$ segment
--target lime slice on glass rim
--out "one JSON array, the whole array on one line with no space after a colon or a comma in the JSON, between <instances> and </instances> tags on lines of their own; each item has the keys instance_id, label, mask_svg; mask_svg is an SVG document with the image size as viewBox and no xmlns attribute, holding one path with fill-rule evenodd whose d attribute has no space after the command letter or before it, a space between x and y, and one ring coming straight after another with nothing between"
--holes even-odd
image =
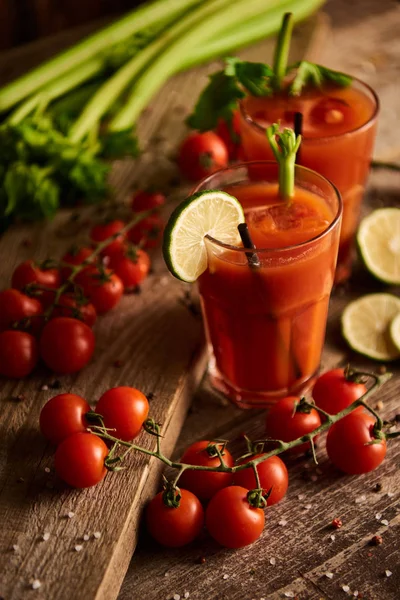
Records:
<instances>
[{"instance_id":1,"label":"lime slice on glass rim","mask_svg":"<svg viewBox=\"0 0 400 600\"><path fill-rule=\"evenodd\" d=\"M388 284L400 284L400 208L382 208L374 211L368 216L362 220L357 233L357 241L361 256L366 267L376 278Z\"/></svg>"},{"instance_id":2,"label":"lime slice on glass rim","mask_svg":"<svg viewBox=\"0 0 400 600\"><path fill-rule=\"evenodd\" d=\"M207 234L220 241L228 244L237 245L240 241L237 226L245 220L243 209L239 201L232 196L222 191L208 190L196 193L185 200L173 211L164 232L163 247L164 259L169 269L174 276L186 282L194 282L207 269L207 253L204 238Z\"/></svg>"},{"instance_id":3,"label":"lime slice on glass rim","mask_svg":"<svg viewBox=\"0 0 400 600\"><path fill-rule=\"evenodd\" d=\"M390 326L389 331L391 340L394 346L398 349L400 355L400 310L399 312L393 319L390 324Z\"/></svg>"},{"instance_id":4,"label":"lime slice on glass rim","mask_svg":"<svg viewBox=\"0 0 400 600\"><path fill-rule=\"evenodd\" d=\"M352 349L373 359L384 361L394 360L400 357L400 350L392 343L389 332L390 324L400 311L400 299L391 294L382 293L366 295L350 303L345 309L342 315L342 334Z\"/></svg>"}]
</instances>

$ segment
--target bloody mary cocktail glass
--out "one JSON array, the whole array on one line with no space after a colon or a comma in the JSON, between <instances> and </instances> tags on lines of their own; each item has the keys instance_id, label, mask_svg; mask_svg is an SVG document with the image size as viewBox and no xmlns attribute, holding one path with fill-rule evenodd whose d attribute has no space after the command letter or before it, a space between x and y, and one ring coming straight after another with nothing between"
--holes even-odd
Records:
<instances>
[{"instance_id":1,"label":"bloody mary cocktail glass","mask_svg":"<svg viewBox=\"0 0 400 600\"><path fill-rule=\"evenodd\" d=\"M337 268L335 278L336 283L346 280L351 272L353 242L359 219L361 204L373 149L379 105L377 96L371 88L355 78L350 87L327 86L307 89L297 97L289 96L287 91L277 92L271 97L247 97L240 104L240 124L243 149L246 161L269 160L274 157L266 136L266 128L272 123L280 121L282 126L293 127L294 113L300 111L303 115L303 125L301 149L296 162L321 174L333 182L340 192L343 203L343 215Z\"/></svg>"},{"instance_id":2,"label":"bloody mary cocktail glass","mask_svg":"<svg viewBox=\"0 0 400 600\"><path fill-rule=\"evenodd\" d=\"M333 283L338 250L342 207L339 193L333 185L321 175L302 167L295 167L295 192L289 203L282 200L278 192L278 165L274 162L254 162L240 164L217 172L200 183L195 191L210 189L224 190L237 198L243 206L249 231L256 248L257 266L254 266L244 248L227 245L208 235L205 239L208 257L208 269L199 277L199 288L207 338L210 352L209 372L213 386L243 408L266 407L281 396L302 391L317 372L324 341L329 298Z\"/></svg>"}]
</instances>

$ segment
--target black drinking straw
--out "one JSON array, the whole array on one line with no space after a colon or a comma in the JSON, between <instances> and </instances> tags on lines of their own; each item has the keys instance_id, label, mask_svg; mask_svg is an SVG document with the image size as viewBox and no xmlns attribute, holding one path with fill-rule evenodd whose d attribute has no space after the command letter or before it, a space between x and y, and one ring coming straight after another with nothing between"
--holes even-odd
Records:
<instances>
[{"instance_id":1,"label":"black drinking straw","mask_svg":"<svg viewBox=\"0 0 400 600\"><path fill-rule=\"evenodd\" d=\"M253 242L250 235L247 224L245 222L238 225L238 229L244 248L246 249L248 248L253 250L257 249ZM260 267L260 261L258 256L256 252L245 252L248 262L249 266L253 268L256 267Z\"/></svg>"},{"instance_id":2,"label":"black drinking straw","mask_svg":"<svg viewBox=\"0 0 400 600\"><path fill-rule=\"evenodd\" d=\"M296 137L296 138L301 135L302 135L303 125L303 114L300 112L295 112L294 117L294 130ZM296 160L296 164L300 164L301 162L301 143L300 146L297 152Z\"/></svg>"}]
</instances>

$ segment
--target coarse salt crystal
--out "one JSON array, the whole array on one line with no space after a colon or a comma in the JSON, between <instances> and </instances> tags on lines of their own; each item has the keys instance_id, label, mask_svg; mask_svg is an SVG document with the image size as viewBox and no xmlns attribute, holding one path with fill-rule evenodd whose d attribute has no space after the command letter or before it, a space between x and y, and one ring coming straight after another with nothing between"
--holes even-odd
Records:
<instances>
[{"instance_id":1,"label":"coarse salt crystal","mask_svg":"<svg viewBox=\"0 0 400 600\"><path fill-rule=\"evenodd\" d=\"M359 504L365 501L366 499L366 495L362 495L357 498L356 497L355 503L358 504Z\"/></svg>"},{"instance_id":2,"label":"coarse salt crystal","mask_svg":"<svg viewBox=\"0 0 400 600\"><path fill-rule=\"evenodd\" d=\"M343 585L342 588L342 589L345 593L349 593L350 589L351 588L347 585Z\"/></svg>"},{"instance_id":3,"label":"coarse salt crystal","mask_svg":"<svg viewBox=\"0 0 400 600\"><path fill-rule=\"evenodd\" d=\"M96 539L100 539L101 535L101 532L97 531L95 533L94 531L93 537Z\"/></svg>"},{"instance_id":4,"label":"coarse salt crystal","mask_svg":"<svg viewBox=\"0 0 400 600\"><path fill-rule=\"evenodd\" d=\"M84 533L83 538L84 541L88 541L90 538L91 537L87 534L85 534Z\"/></svg>"},{"instance_id":5,"label":"coarse salt crystal","mask_svg":"<svg viewBox=\"0 0 400 600\"><path fill-rule=\"evenodd\" d=\"M394 492L387 492L387 496L390 498L394 497L395 496Z\"/></svg>"},{"instance_id":6,"label":"coarse salt crystal","mask_svg":"<svg viewBox=\"0 0 400 600\"><path fill-rule=\"evenodd\" d=\"M298 496L298 500L304 500L305 496L305 494L299 494Z\"/></svg>"},{"instance_id":7,"label":"coarse salt crystal","mask_svg":"<svg viewBox=\"0 0 400 600\"><path fill-rule=\"evenodd\" d=\"M286 526L287 525L287 521L283 519L277 523L279 524L278 525L282 526Z\"/></svg>"},{"instance_id":8,"label":"coarse salt crystal","mask_svg":"<svg viewBox=\"0 0 400 600\"><path fill-rule=\"evenodd\" d=\"M50 468L49 467L45 467L44 471L47 473L50 473Z\"/></svg>"},{"instance_id":9,"label":"coarse salt crystal","mask_svg":"<svg viewBox=\"0 0 400 600\"><path fill-rule=\"evenodd\" d=\"M382 515L381 513L377 513L375 516L376 520L380 520L382 516Z\"/></svg>"},{"instance_id":10,"label":"coarse salt crystal","mask_svg":"<svg viewBox=\"0 0 400 600\"><path fill-rule=\"evenodd\" d=\"M312 475L310 478L312 482L316 482L318 480L318 476L316 475Z\"/></svg>"},{"instance_id":11,"label":"coarse salt crystal","mask_svg":"<svg viewBox=\"0 0 400 600\"><path fill-rule=\"evenodd\" d=\"M32 589L34 589L35 590L40 588L41 587L41 583L40 580L37 579L33 580L33 581L31 585Z\"/></svg>"},{"instance_id":12,"label":"coarse salt crystal","mask_svg":"<svg viewBox=\"0 0 400 600\"><path fill-rule=\"evenodd\" d=\"M187 590L184 594L184 598L186 599L189 598L190 594Z\"/></svg>"},{"instance_id":13,"label":"coarse salt crystal","mask_svg":"<svg viewBox=\"0 0 400 600\"><path fill-rule=\"evenodd\" d=\"M42 539L45 541L49 540L50 537L50 533L48 532L44 532L42 536Z\"/></svg>"},{"instance_id":14,"label":"coarse salt crystal","mask_svg":"<svg viewBox=\"0 0 400 600\"><path fill-rule=\"evenodd\" d=\"M294 596L294 592L292 591L288 591L284 593L284 596L289 598L293 598Z\"/></svg>"},{"instance_id":15,"label":"coarse salt crystal","mask_svg":"<svg viewBox=\"0 0 400 600\"><path fill-rule=\"evenodd\" d=\"M272 557L269 561L272 566L275 566L276 564L276 558Z\"/></svg>"},{"instance_id":16,"label":"coarse salt crystal","mask_svg":"<svg viewBox=\"0 0 400 600\"><path fill-rule=\"evenodd\" d=\"M81 545L75 545L74 549L75 549L76 552L80 552L83 548L83 546Z\"/></svg>"},{"instance_id":17,"label":"coarse salt crystal","mask_svg":"<svg viewBox=\"0 0 400 600\"><path fill-rule=\"evenodd\" d=\"M389 524L388 520L384 519L380 521L381 524L385 526L388 526Z\"/></svg>"},{"instance_id":18,"label":"coarse salt crystal","mask_svg":"<svg viewBox=\"0 0 400 600\"><path fill-rule=\"evenodd\" d=\"M169 572L167 570L164 574L165 577L168 577L169 576Z\"/></svg>"},{"instance_id":19,"label":"coarse salt crystal","mask_svg":"<svg viewBox=\"0 0 400 600\"><path fill-rule=\"evenodd\" d=\"M329 578L327 579L332 579L334 574L331 572L326 572L325 575L325 577Z\"/></svg>"},{"instance_id":20,"label":"coarse salt crystal","mask_svg":"<svg viewBox=\"0 0 400 600\"><path fill-rule=\"evenodd\" d=\"M223 577L224 580L226 580L230 577L229 576L228 574L224 574Z\"/></svg>"},{"instance_id":21,"label":"coarse salt crystal","mask_svg":"<svg viewBox=\"0 0 400 600\"><path fill-rule=\"evenodd\" d=\"M67 517L71 519L72 518L76 515L75 514L73 511L71 511L67 513Z\"/></svg>"},{"instance_id":22,"label":"coarse salt crystal","mask_svg":"<svg viewBox=\"0 0 400 600\"><path fill-rule=\"evenodd\" d=\"M41 386L41 391L47 391L49 389L48 385L45 384Z\"/></svg>"},{"instance_id":23,"label":"coarse salt crystal","mask_svg":"<svg viewBox=\"0 0 400 600\"><path fill-rule=\"evenodd\" d=\"M178 594L174 594L173 599L174 600L180 600L180 595Z\"/></svg>"},{"instance_id":24,"label":"coarse salt crystal","mask_svg":"<svg viewBox=\"0 0 400 600\"><path fill-rule=\"evenodd\" d=\"M357 589L356 591L353 592L353 596L356 597L358 597L359 593Z\"/></svg>"},{"instance_id":25,"label":"coarse salt crystal","mask_svg":"<svg viewBox=\"0 0 400 600\"><path fill-rule=\"evenodd\" d=\"M306 510L310 510L312 508L312 504L308 504L304 506L305 511Z\"/></svg>"},{"instance_id":26,"label":"coarse salt crystal","mask_svg":"<svg viewBox=\"0 0 400 600\"><path fill-rule=\"evenodd\" d=\"M12 547L14 551L15 552L19 552L20 548L17 544L14 544Z\"/></svg>"},{"instance_id":27,"label":"coarse salt crystal","mask_svg":"<svg viewBox=\"0 0 400 600\"><path fill-rule=\"evenodd\" d=\"M393 573L389 570L385 570L385 573L386 577L390 577L392 574Z\"/></svg>"},{"instance_id":28,"label":"coarse salt crystal","mask_svg":"<svg viewBox=\"0 0 400 600\"><path fill-rule=\"evenodd\" d=\"M334 534L330 535L331 542L332 541L336 540L335 539L335 535Z\"/></svg>"}]
</instances>

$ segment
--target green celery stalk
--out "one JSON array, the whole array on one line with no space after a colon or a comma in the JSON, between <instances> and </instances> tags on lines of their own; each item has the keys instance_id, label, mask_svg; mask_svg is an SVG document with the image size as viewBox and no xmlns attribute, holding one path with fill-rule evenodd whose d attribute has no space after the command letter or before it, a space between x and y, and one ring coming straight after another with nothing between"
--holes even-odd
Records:
<instances>
[{"instance_id":1,"label":"green celery stalk","mask_svg":"<svg viewBox=\"0 0 400 600\"><path fill-rule=\"evenodd\" d=\"M231 0L215 0L212 2L208 2L197 8L182 18L165 32L155 41L151 43L137 55L130 60L102 85L85 107L83 111L71 129L69 137L72 142L76 143L83 139L92 129L133 80L142 72L147 81L150 79L151 90L157 89L168 77L172 67L172 73L175 68L175 63L167 68L168 61L162 61L163 54L175 45L177 39L192 27L196 28L200 24L207 24L210 17L217 13L218 17L221 9L231 7ZM149 95L144 86L138 93L140 97L140 104L142 108L147 104ZM127 129L133 125L135 118L130 118L127 123L124 119L122 127L115 127L115 131ZM153 73L153 65L157 65L160 60L165 66L165 70L161 78L158 70Z\"/></svg>"},{"instance_id":2,"label":"green celery stalk","mask_svg":"<svg viewBox=\"0 0 400 600\"><path fill-rule=\"evenodd\" d=\"M84 62L92 58L112 45L125 39L137 32L153 24L163 21L173 21L181 14L198 4L201 0L157 0L153 3L148 3L132 11L121 19L96 33L45 63L41 65L4 87L0 92L0 112L8 110L20 101L39 90L43 86L71 70L80 66Z\"/></svg>"},{"instance_id":3,"label":"green celery stalk","mask_svg":"<svg viewBox=\"0 0 400 600\"><path fill-rule=\"evenodd\" d=\"M293 11L294 18L295 22L301 21L313 13L323 4L325 0L290 0L284 2L278 7L251 18L232 28L222 31L219 36L189 50L182 60L179 66L179 71L183 71L216 58L219 58L241 48L249 45L279 31L283 14L288 11Z\"/></svg>"},{"instance_id":4,"label":"green celery stalk","mask_svg":"<svg viewBox=\"0 0 400 600\"><path fill-rule=\"evenodd\" d=\"M206 18L189 28L185 27L182 34L174 41L164 47L162 52L149 64L149 68L143 71L135 83L126 104L110 123L109 127L110 131L120 131L128 129L135 123L141 112L164 82L179 69L184 57L192 48L197 47L214 37L218 37L222 22L224 28L235 26L239 27L250 14L257 15L281 5L281 0L237 0L233 10L231 1L229 5L224 7L225 2L215 1L212 5L220 8Z\"/></svg>"},{"instance_id":5,"label":"green celery stalk","mask_svg":"<svg viewBox=\"0 0 400 600\"><path fill-rule=\"evenodd\" d=\"M32 112L40 105L46 104L70 91L98 74L105 62L101 59L92 59L74 70L57 79L41 89L38 93L32 96L25 102L18 106L16 110L8 117L7 122L12 125L16 125Z\"/></svg>"}]
</instances>

